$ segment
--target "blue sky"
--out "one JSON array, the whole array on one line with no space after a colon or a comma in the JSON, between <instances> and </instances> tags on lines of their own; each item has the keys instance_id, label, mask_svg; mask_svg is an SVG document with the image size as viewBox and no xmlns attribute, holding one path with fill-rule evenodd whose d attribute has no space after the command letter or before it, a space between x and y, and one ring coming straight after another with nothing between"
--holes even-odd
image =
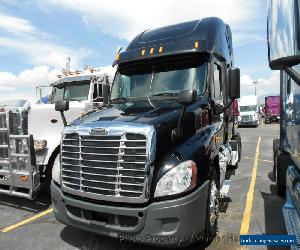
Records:
<instances>
[{"instance_id":1,"label":"blue sky","mask_svg":"<svg viewBox=\"0 0 300 250\"><path fill-rule=\"evenodd\" d=\"M219 16L232 27L234 46L235 65L241 68L242 79L242 94L251 94L254 90L252 82L258 79L258 95L276 94L279 90L279 74L269 70L267 59L266 26L267 6L266 1L256 0L228 0L224 1L214 0L195 0L175 1L169 0L161 1L157 0L147 1L141 0L111 1L63 0L18 0L5 1L0 0L0 99L17 97L32 98L34 87L40 84L47 84L54 80L57 73L64 67L66 57L71 56L71 66L75 69L82 69L84 65L97 66L107 66L112 64L118 46L126 47L131 38L143 30L208 16Z\"/></svg>"}]
</instances>

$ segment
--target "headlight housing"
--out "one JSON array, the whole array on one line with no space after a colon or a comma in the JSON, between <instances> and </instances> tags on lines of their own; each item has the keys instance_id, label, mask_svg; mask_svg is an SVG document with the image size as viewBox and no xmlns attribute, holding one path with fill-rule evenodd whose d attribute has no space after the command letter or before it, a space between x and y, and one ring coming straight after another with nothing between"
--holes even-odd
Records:
<instances>
[{"instance_id":1,"label":"headlight housing","mask_svg":"<svg viewBox=\"0 0 300 250\"><path fill-rule=\"evenodd\" d=\"M46 148L47 146L47 141L45 140L34 140L34 147L35 151L40 151Z\"/></svg>"},{"instance_id":2,"label":"headlight housing","mask_svg":"<svg viewBox=\"0 0 300 250\"><path fill-rule=\"evenodd\" d=\"M163 175L157 183L155 192L154 197L168 196L171 195L182 193L188 191L192 189L196 186L197 172L197 168L195 162L194 162L190 160L181 163L171 169Z\"/></svg>"}]
</instances>

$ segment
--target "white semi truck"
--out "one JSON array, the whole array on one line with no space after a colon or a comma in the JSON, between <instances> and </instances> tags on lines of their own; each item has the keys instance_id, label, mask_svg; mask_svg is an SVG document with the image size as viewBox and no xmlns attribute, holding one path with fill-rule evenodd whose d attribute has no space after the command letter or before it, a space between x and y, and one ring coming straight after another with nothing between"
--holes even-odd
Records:
<instances>
[{"instance_id":1,"label":"white semi truck","mask_svg":"<svg viewBox=\"0 0 300 250\"><path fill-rule=\"evenodd\" d=\"M57 162L60 149L60 144L61 132L64 126L78 117L96 108L100 107L107 101L103 99L103 92L109 92L110 85L112 78L107 74L103 73L98 69L88 68L81 72L77 71L73 72L68 71L58 76L58 80L51 84L50 86L38 87L37 92L39 96L36 104L32 104L28 107L24 108L8 106L3 103L0 109L0 193L5 194L33 199L40 188L40 184L45 183L47 187L51 183L53 163ZM61 117L59 112L55 111L55 103L63 100L69 102L69 110ZM49 95L42 94L47 87Z\"/></svg>"},{"instance_id":2,"label":"white semi truck","mask_svg":"<svg viewBox=\"0 0 300 250\"><path fill-rule=\"evenodd\" d=\"M257 127L259 124L259 108L257 96L252 95L250 96L241 96L239 100L239 109L238 126L245 126L243 125L250 126L248 125Z\"/></svg>"}]
</instances>

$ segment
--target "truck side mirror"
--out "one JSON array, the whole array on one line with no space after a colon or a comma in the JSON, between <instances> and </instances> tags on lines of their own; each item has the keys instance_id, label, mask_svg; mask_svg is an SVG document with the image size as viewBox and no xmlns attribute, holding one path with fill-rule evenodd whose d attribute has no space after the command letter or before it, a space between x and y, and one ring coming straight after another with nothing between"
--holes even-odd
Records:
<instances>
[{"instance_id":1,"label":"truck side mirror","mask_svg":"<svg viewBox=\"0 0 300 250\"><path fill-rule=\"evenodd\" d=\"M197 91L195 90L184 90L182 91L178 94L178 96L177 101L181 104L183 105L187 105L192 103L196 101Z\"/></svg>"},{"instance_id":2,"label":"truck side mirror","mask_svg":"<svg viewBox=\"0 0 300 250\"><path fill-rule=\"evenodd\" d=\"M103 84L102 87L103 102L103 106L104 105L108 104L109 100L110 90L110 85L108 84Z\"/></svg>"},{"instance_id":3,"label":"truck side mirror","mask_svg":"<svg viewBox=\"0 0 300 250\"><path fill-rule=\"evenodd\" d=\"M230 98L236 99L240 97L240 69L238 68L230 68L228 72L228 84L227 93L227 97Z\"/></svg>"},{"instance_id":4,"label":"truck side mirror","mask_svg":"<svg viewBox=\"0 0 300 250\"><path fill-rule=\"evenodd\" d=\"M60 112L61 114L61 116L64 126L67 126L67 123L66 118L64 114L64 110L65 111L69 110L69 101L61 100L55 103L55 110Z\"/></svg>"},{"instance_id":5,"label":"truck side mirror","mask_svg":"<svg viewBox=\"0 0 300 250\"><path fill-rule=\"evenodd\" d=\"M55 110L58 111L63 112L69 110L69 101L61 100L55 103Z\"/></svg>"}]
</instances>

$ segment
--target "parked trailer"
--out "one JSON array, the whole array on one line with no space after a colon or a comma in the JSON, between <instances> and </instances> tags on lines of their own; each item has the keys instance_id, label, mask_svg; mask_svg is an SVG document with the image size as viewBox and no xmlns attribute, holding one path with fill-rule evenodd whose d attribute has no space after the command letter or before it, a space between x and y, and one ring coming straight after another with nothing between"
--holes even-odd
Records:
<instances>
[{"instance_id":1,"label":"parked trailer","mask_svg":"<svg viewBox=\"0 0 300 250\"><path fill-rule=\"evenodd\" d=\"M266 124L274 122L279 122L280 120L280 96L269 96L265 97L265 122Z\"/></svg>"},{"instance_id":2,"label":"parked trailer","mask_svg":"<svg viewBox=\"0 0 300 250\"><path fill-rule=\"evenodd\" d=\"M66 72L58 77L59 79L46 88L51 90L50 95L43 94L44 87L38 87L37 92L39 96L39 101L35 104L31 104L29 108L25 110L19 107L11 108L7 105L2 106L0 114L0 193L5 194L33 199L40 188L42 182L49 187L52 177L52 169L54 164L58 164L58 157L60 150L60 135L62 130L65 125L59 114L55 109L55 103L64 100L70 100L69 110L66 114L66 121L71 122L76 118L93 109L102 106L103 102L103 92L110 88L111 79L108 75L94 69L88 69L82 72Z\"/></svg>"},{"instance_id":3,"label":"parked trailer","mask_svg":"<svg viewBox=\"0 0 300 250\"><path fill-rule=\"evenodd\" d=\"M272 70L280 70L280 113L280 138L273 141L274 149L274 167L273 172L276 179L276 185L279 196L286 196L286 201L283 210L287 232L292 235L296 235L298 246L292 246L293 249L299 249L300 239L300 143L300 124L298 119L300 110L299 104L300 86L300 42L299 37L300 33L299 18L299 0L269 0L268 23L268 35L269 65Z\"/></svg>"},{"instance_id":4,"label":"parked trailer","mask_svg":"<svg viewBox=\"0 0 300 250\"><path fill-rule=\"evenodd\" d=\"M65 224L95 233L149 244L166 245L190 244L204 233L208 240L216 234L220 194L229 183L225 180L226 168L232 165L236 167L241 154L241 140L238 134L234 134L234 121L230 121L226 111L233 101L239 97L240 83L239 69L233 68L233 56L230 27L218 18L204 18L202 19L142 32L128 45L126 51L117 54L114 64L119 66L112 86L110 103L100 111L96 111L75 121L63 130L61 145L61 165L54 165L51 189L51 197L55 215L58 220ZM65 105L61 104L57 108L63 111Z\"/></svg>"}]
</instances>

